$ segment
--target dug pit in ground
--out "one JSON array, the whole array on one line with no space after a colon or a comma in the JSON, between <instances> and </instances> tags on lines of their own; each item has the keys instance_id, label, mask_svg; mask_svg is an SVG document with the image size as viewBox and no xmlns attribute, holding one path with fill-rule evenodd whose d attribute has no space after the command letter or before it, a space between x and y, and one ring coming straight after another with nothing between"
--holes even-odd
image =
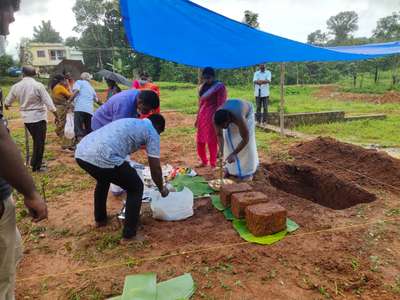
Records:
<instances>
[{"instance_id":1,"label":"dug pit in ground","mask_svg":"<svg viewBox=\"0 0 400 300\"><path fill-rule=\"evenodd\" d=\"M357 185L351 182L340 179L335 174L308 165L280 163L266 164L267 174L268 178L273 186L284 191L312 201L326 207L338 210L348 208L361 203L369 203L376 200L376 196Z\"/></svg>"},{"instance_id":2,"label":"dug pit in ground","mask_svg":"<svg viewBox=\"0 0 400 300\"><path fill-rule=\"evenodd\" d=\"M347 177L351 177L355 179L360 178L366 183L380 186L385 185L384 187L400 191L400 160L394 158L385 153L370 149L366 149L362 147L348 143L344 143L328 137L320 137L312 141L301 143L290 149L289 154L296 159L298 163L316 166L321 169L327 167L336 173L337 170L346 171ZM363 174L364 176L356 174Z\"/></svg>"}]
</instances>

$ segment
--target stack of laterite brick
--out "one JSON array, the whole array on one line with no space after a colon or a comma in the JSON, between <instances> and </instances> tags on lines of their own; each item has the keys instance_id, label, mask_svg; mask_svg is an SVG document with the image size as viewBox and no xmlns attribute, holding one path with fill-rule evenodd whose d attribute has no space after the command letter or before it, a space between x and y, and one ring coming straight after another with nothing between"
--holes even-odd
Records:
<instances>
[{"instance_id":1,"label":"stack of laterite brick","mask_svg":"<svg viewBox=\"0 0 400 300\"><path fill-rule=\"evenodd\" d=\"M239 219L245 218L249 231L255 236L264 236L276 233L286 229L286 221L287 213L286 209L279 205L271 203L264 193L252 191L252 187L246 183L223 185L220 191L221 203L227 208L230 207L234 216Z\"/></svg>"}]
</instances>

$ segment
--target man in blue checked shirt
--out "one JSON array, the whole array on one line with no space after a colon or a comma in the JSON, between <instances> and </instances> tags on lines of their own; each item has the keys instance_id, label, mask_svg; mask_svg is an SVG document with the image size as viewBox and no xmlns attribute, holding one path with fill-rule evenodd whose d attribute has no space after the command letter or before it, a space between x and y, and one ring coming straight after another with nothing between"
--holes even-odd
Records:
<instances>
[{"instance_id":1,"label":"man in blue checked shirt","mask_svg":"<svg viewBox=\"0 0 400 300\"><path fill-rule=\"evenodd\" d=\"M95 206L94 209L95 220L98 227L107 225L107 214L106 205L109 187L111 183L115 184L127 191L125 222L123 230L123 240L129 240L136 237L142 199L144 186L142 181L134 168L126 161L126 157L145 146L147 153L149 165L153 180L163 197L167 197L170 191L164 186L160 161L160 135L165 129L165 120L161 115L155 114L146 119L140 119L128 118L122 119L112 122L89 134L81 140L76 149L75 158L80 167L92 176L97 182L95 190L94 199Z\"/></svg>"}]
</instances>

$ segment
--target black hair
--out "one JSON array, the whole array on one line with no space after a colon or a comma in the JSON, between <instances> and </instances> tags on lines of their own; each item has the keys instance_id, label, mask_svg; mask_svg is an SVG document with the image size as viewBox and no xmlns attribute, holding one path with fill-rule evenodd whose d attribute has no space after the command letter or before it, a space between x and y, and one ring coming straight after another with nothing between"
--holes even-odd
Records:
<instances>
[{"instance_id":1,"label":"black hair","mask_svg":"<svg viewBox=\"0 0 400 300\"><path fill-rule=\"evenodd\" d=\"M115 86L117 85L116 81L110 79L106 79L106 82L108 85Z\"/></svg>"},{"instance_id":2,"label":"black hair","mask_svg":"<svg viewBox=\"0 0 400 300\"><path fill-rule=\"evenodd\" d=\"M65 80L65 76L61 75L62 74L58 74L54 76L49 85L50 89L53 90L56 85Z\"/></svg>"},{"instance_id":3,"label":"black hair","mask_svg":"<svg viewBox=\"0 0 400 300\"><path fill-rule=\"evenodd\" d=\"M215 77L215 71L214 69L210 67L207 67L203 69L202 74L203 78L205 76L210 76Z\"/></svg>"},{"instance_id":4,"label":"black hair","mask_svg":"<svg viewBox=\"0 0 400 300\"><path fill-rule=\"evenodd\" d=\"M36 71L34 67L30 66L24 66L23 65L22 70L23 75L30 77L32 77L36 76Z\"/></svg>"},{"instance_id":5,"label":"black hair","mask_svg":"<svg viewBox=\"0 0 400 300\"><path fill-rule=\"evenodd\" d=\"M148 90L144 90L140 92L139 98L143 101L144 105L150 108L151 109L156 109L160 106L160 102L159 97L154 91Z\"/></svg>"},{"instance_id":6,"label":"black hair","mask_svg":"<svg viewBox=\"0 0 400 300\"><path fill-rule=\"evenodd\" d=\"M20 0L1 0L0 3L0 9L3 9L8 7L11 6L13 7L14 11L18 11L20 7Z\"/></svg>"},{"instance_id":7,"label":"black hair","mask_svg":"<svg viewBox=\"0 0 400 300\"><path fill-rule=\"evenodd\" d=\"M218 109L214 115L214 121L217 126L220 126L227 122L231 120L231 114L228 110L220 109L219 111Z\"/></svg>"},{"instance_id":8,"label":"black hair","mask_svg":"<svg viewBox=\"0 0 400 300\"><path fill-rule=\"evenodd\" d=\"M148 117L148 118L152 123L154 128L160 133L164 132L165 128L165 118L160 114L153 114Z\"/></svg>"},{"instance_id":9,"label":"black hair","mask_svg":"<svg viewBox=\"0 0 400 300\"><path fill-rule=\"evenodd\" d=\"M146 71L142 71L139 73L139 77L142 78L143 77L148 78L149 76L149 75Z\"/></svg>"}]
</instances>

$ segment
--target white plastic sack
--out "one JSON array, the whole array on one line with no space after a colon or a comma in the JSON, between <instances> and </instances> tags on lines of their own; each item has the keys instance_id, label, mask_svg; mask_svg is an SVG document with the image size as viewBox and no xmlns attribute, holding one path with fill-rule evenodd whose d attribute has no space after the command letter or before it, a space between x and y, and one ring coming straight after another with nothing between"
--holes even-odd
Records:
<instances>
[{"instance_id":1,"label":"white plastic sack","mask_svg":"<svg viewBox=\"0 0 400 300\"><path fill-rule=\"evenodd\" d=\"M155 192L152 194L151 209L153 214L153 218L165 221L177 221L186 219L194 215L193 209L194 197L192 192L186 187L180 192L171 192L166 198L162 198L161 194L159 192Z\"/></svg>"},{"instance_id":2,"label":"white plastic sack","mask_svg":"<svg viewBox=\"0 0 400 300\"><path fill-rule=\"evenodd\" d=\"M64 129L64 136L68 139L72 139L75 137L74 128L74 116L73 112L68 112L66 116L66 123Z\"/></svg>"},{"instance_id":3,"label":"white plastic sack","mask_svg":"<svg viewBox=\"0 0 400 300\"><path fill-rule=\"evenodd\" d=\"M111 193L115 196L118 196L124 193L124 189L123 189L120 187L112 183L110 185L110 189Z\"/></svg>"},{"instance_id":4,"label":"white plastic sack","mask_svg":"<svg viewBox=\"0 0 400 300\"><path fill-rule=\"evenodd\" d=\"M127 161L129 161L131 167L135 168L135 171L136 169L138 175L142 181L142 182L144 181L143 174L144 165L140 164L135 161L130 160L129 155L127 158ZM111 193L115 196L119 196L123 194L125 191L125 190L118 186L112 183L110 185L110 189Z\"/></svg>"}]
</instances>

